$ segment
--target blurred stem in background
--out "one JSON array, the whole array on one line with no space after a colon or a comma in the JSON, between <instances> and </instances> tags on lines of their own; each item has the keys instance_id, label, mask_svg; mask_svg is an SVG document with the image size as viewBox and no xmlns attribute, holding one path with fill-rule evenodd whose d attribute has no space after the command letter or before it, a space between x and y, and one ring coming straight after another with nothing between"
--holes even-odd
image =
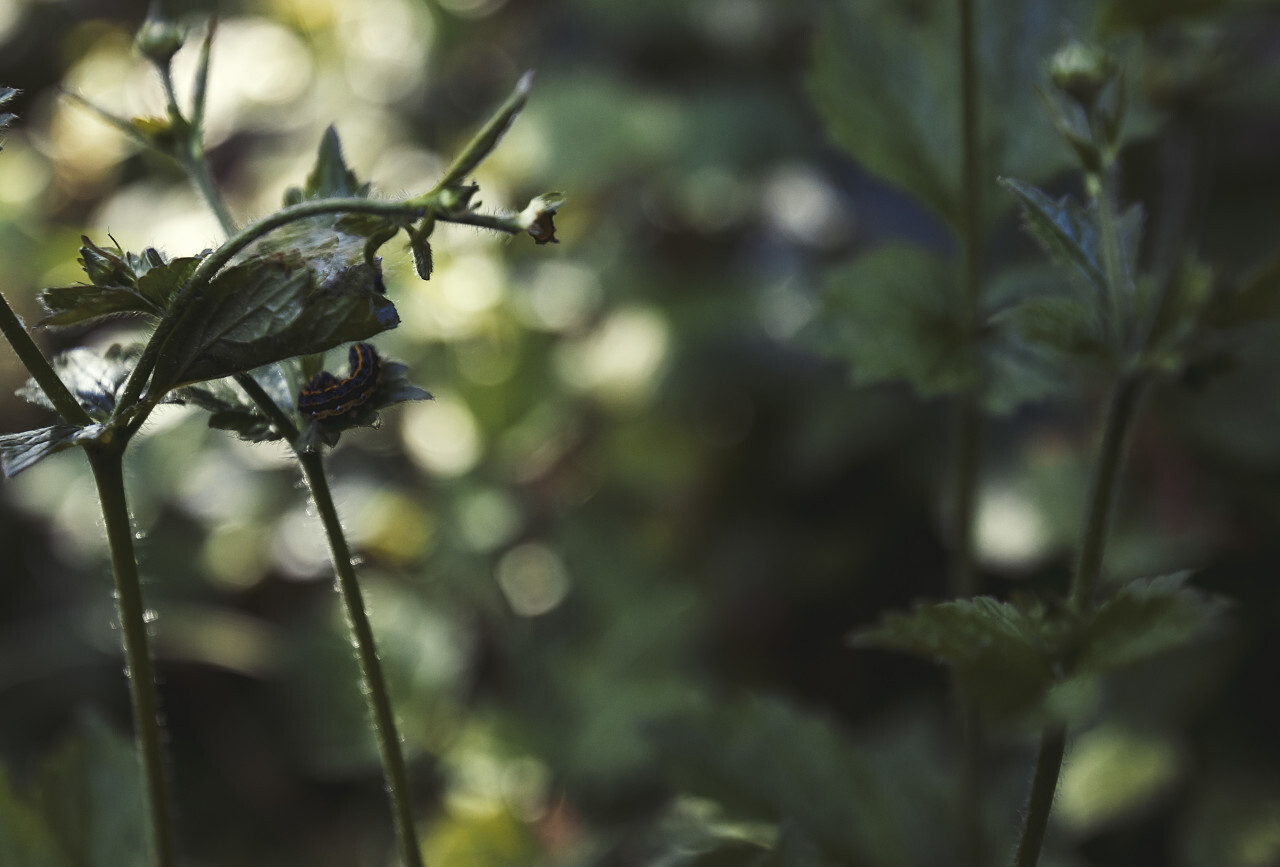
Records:
<instances>
[{"instance_id":1,"label":"blurred stem in background","mask_svg":"<svg viewBox=\"0 0 1280 867\"><path fill-rule=\"evenodd\" d=\"M975 0L959 0L960 21L958 47L962 113L962 263L961 304L963 328L971 349L976 351L979 329L982 230L980 193L981 175L979 132L979 85L977 77ZM982 400L983 382L976 381L956 398L952 463L951 592L954 598L967 598L977 594L978 588L974 550L974 521L983 433ZM985 862L986 850L982 819L983 784L982 773L983 734L977 712L959 684L952 687L961 721L962 743L961 787L962 863L975 867Z\"/></svg>"}]
</instances>

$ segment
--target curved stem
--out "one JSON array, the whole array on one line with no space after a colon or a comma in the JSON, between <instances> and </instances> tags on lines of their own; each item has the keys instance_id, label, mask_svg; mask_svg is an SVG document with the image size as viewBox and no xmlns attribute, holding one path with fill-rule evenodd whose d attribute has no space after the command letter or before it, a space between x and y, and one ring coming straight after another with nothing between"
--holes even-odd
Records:
<instances>
[{"instance_id":1,"label":"curved stem","mask_svg":"<svg viewBox=\"0 0 1280 867\"><path fill-rule=\"evenodd\" d=\"M115 584L116 599L121 628L137 748L141 758L147 800L152 856L157 867L171 867L176 863L171 807L172 800L164 753L163 725L148 642L146 619L134 546L133 529L128 510L123 475L124 441L112 444L87 446L86 450L96 483L106 527Z\"/></svg>"},{"instance_id":2,"label":"curved stem","mask_svg":"<svg viewBox=\"0 0 1280 867\"><path fill-rule=\"evenodd\" d=\"M201 261L186 284L173 299L168 312L157 327L125 386L119 404L127 408L135 405L167 339L192 303L217 275L234 257L256 241L279 228L314 216L354 213L418 219L432 204L423 198L395 202L343 197L311 200L285 208L235 233L220 247Z\"/></svg>"},{"instance_id":3,"label":"curved stem","mask_svg":"<svg viewBox=\"0 0 1280 867\"><path fill-rule=\"evenodd\" d=\"M1045 731L1042 737L1022 834L1015 858L1014 867L1033 867L1037 864L1045 835L1065 751L1066 733L1064 728L1056 726Z\"/></svg>"},{"instance_id":4,"label":"curved stem","mask_svg":"<svg viewBox=\"0 0 1280 867\"><path fill-rule=\"evenodd\" d=\"M299 451L298 458L328 538L337 585L345 607L365 685L365 691L381 757L404 867L422 867L421 855L417 844L406 768L395 718L372 631L348 548L319 453Z\"/></svg>"},{"instance_id":5,"label":"curved stem","mask_svg":"<svg viewBox=\"0 0 1280 867\"><path fill-rule=\"evenodd\" d=\"M92 424L93 420L68 389L30 336L22 323L5 298L0 293L0 329L25 367L39 385L64 420L71 424L86 425Z\"/></svg>"}]
</instances>

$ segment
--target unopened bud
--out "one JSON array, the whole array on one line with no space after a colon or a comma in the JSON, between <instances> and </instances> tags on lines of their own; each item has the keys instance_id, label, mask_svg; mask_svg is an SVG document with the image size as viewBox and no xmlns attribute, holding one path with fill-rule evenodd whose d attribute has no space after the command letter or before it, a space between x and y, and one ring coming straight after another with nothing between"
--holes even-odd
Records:
<instances>
[{"instance_id":1,"label":"unopened bud","mask_svg":"<svg viewBox=\"0 0 1280 867\"><path fill-rule=\"evenodd\" d=\"M1087 110L1094 105L1103 89L1117 74L1118 68L1113 58L1101 48L1073 40L1056 52L1049 62L1049 78L1054 87L1074 100Z\"/></svg>"}]
</instances>

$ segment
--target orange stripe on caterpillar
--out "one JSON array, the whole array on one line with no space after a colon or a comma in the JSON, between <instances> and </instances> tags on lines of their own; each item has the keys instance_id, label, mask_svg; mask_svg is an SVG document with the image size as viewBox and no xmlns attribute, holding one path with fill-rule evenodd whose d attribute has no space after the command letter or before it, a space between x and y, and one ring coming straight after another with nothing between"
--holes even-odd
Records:
<instances>
[{"instance_id":1,"label":"orange stripe on caterpillar","mask_svg":"<svg viewBox=\"0 0 1280 867\"><path fill-rule=\"evenodd\" d=\"M313 376L299 394L298 409L304 415L317 419L331 418L343 415L366 403L377 389L380 372L380 361L375 349L367 343L355 343L349 350L350 374L344 379L339 379L328 371L322 371Z\"/></svg>"}]
</instances>

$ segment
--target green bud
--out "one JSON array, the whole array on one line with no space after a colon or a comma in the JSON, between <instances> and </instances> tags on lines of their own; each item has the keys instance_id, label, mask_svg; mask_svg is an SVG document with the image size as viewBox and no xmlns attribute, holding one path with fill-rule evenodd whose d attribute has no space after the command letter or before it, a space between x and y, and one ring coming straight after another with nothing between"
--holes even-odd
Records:
<instances>
[{"instance_id":1,"label":"green bud","mask_svg":"<svg viewBox=\"0 0 1280 867\"><path fill-rule=\"evenodd\" d=\"M1118 67L1113 58L1101 48L1073 40L1056 52L1049 62L1049 78L1054 87L1088 110L1094 106L1103 89L1118 74Z\"/></svg>"},{"instance_id":2,"label":"green bud","mask_svg":"<svg viewBox=\"0 0 1280 867\"><path fill-rule=\"evenodd\" d=\"M186 34L182 28L162 15L157 4L153 3L149 10L147 17L136 34L134 44L140 53L158 67L167 67L173 56L184 43Z\"/></svg>"}]
</instances>

